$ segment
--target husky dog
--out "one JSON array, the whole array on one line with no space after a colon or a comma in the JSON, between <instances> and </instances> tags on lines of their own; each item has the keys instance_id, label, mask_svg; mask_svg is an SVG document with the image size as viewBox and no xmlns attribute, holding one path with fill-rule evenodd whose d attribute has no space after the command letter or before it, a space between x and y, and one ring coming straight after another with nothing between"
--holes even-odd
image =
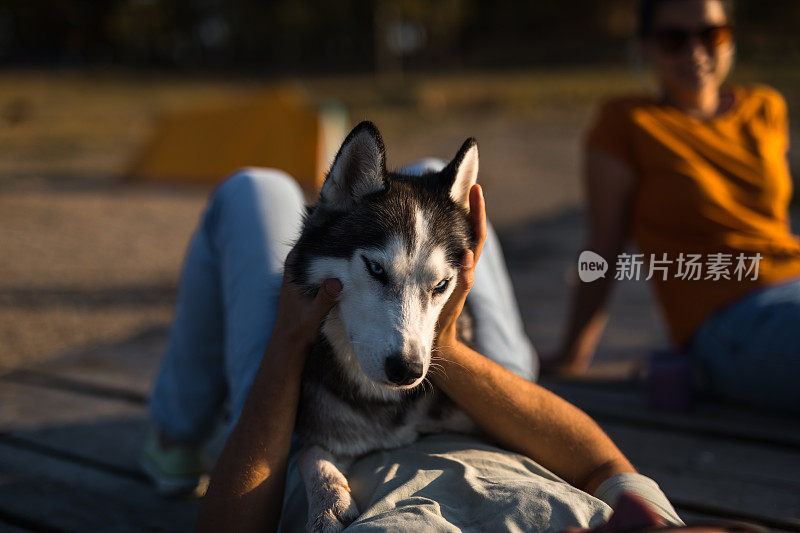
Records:
<instances>
[{"instance_id":1,"label":"husky dog","mask_svg":"<svg viewBox=\"0 0 800 533\"><path fill-rule=\"evenodd\" d=\"M478 152L475 139L468 139L445 169L416 177L386 170L385 149L379 132L371 122L362 122L346 137L322 186L319 202L309 210L288 271L293 282L315 292L326 278L338 278L344 285L337 304L328 315L305 365L296 431L304 446L297 464L308 496L308 528L315 531L339 531L360 515L349 491L347 480L336 465L345 466L350 458L375 450L401 446L416 440L419 434L443 431L471 431L471 421L436 389L423 383L432 364L431 350L438 316L455 286L462 256L475 240L467 209L469 190L477 180Z\"/></svg>"}]
</instances>

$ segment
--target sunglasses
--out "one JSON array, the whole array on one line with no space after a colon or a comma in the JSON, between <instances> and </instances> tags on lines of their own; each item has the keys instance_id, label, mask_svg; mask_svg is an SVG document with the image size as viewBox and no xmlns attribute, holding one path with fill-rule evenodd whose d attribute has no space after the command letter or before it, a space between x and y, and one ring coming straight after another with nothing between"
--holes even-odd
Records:
<instances>
[{"instance_id":1,"label":"sunglasses","mask_svg":"<svg viewBox=\"0 0 800 533\"><path fill-rule=\"evenodd\" d=\"M689 31L679 28L665 28L653 31L653 37L655 42L661 51L670 54L677 54L686 51L691 45L693 38L697 38L705 48L709 54L715 52L717 48L732 41L733 31L731 25L719 25L717 26L709 26L693 31Z\"/></svg>"}]
</instances>

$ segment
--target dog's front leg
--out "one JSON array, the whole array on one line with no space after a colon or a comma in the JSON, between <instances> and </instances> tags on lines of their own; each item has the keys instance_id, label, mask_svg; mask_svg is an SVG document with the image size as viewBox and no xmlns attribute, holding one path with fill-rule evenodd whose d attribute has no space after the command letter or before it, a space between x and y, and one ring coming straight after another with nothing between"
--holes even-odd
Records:
<instances>
[{"instance_id":1,"label":"dog's front leg","mask_svg":"<svg viewBox=\"0 0 800 533\"><path fill-rule=\"evenodd\" d=\"M305 486L308 504L308 519L307 526L308 530L316 532L339 532L352 522L359 516L359 512L350 492L349 485L345 477L335 464L335 459L329 452L318 445L304 447L298 459L297 465Z\"/></svg>"}]
</instances>

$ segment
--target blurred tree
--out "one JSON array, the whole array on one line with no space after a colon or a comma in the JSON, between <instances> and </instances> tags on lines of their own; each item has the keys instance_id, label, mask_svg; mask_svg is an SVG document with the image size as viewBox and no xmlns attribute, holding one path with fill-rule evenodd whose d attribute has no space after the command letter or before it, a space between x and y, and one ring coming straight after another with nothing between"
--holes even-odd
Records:
<instances>
[{"instance_id":1,"label":"blurred tree","mask_svg":"<svg viewBox=\"0 0 800 533\"><path fill-rule=\"evenodd\" d=\"M7 65L67 65L111 64L164 68L234 70L265 74L373 71L398 74L405 69L503 68L536 65L625 61L625 44L633 28L635 0L528 1L499 0L267 0L0 0L0 59ZM797 29L800 25L800 3L796 0L741 0L736 4L739 59L763 62L797 62L800 57Z\"/></svg>"}]
</instances>

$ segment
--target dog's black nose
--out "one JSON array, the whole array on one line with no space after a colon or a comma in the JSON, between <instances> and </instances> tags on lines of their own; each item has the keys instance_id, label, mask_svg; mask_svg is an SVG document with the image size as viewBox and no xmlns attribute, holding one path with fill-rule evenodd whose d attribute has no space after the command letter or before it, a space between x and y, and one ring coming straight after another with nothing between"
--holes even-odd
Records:
<instances>
[{"instance_id":1,"label":"dog's black nose","mask_svg":"<svg viewBox=\"0 0 800 533\"><path fill-rule=\"evenodd\" d=\"M393 356L386 359L385 364L385 370L388 380L397 385L407 385L412 383L423 375L423 367L422 363L405 361L399 356Z\"/></svg>"}]
</instances>

